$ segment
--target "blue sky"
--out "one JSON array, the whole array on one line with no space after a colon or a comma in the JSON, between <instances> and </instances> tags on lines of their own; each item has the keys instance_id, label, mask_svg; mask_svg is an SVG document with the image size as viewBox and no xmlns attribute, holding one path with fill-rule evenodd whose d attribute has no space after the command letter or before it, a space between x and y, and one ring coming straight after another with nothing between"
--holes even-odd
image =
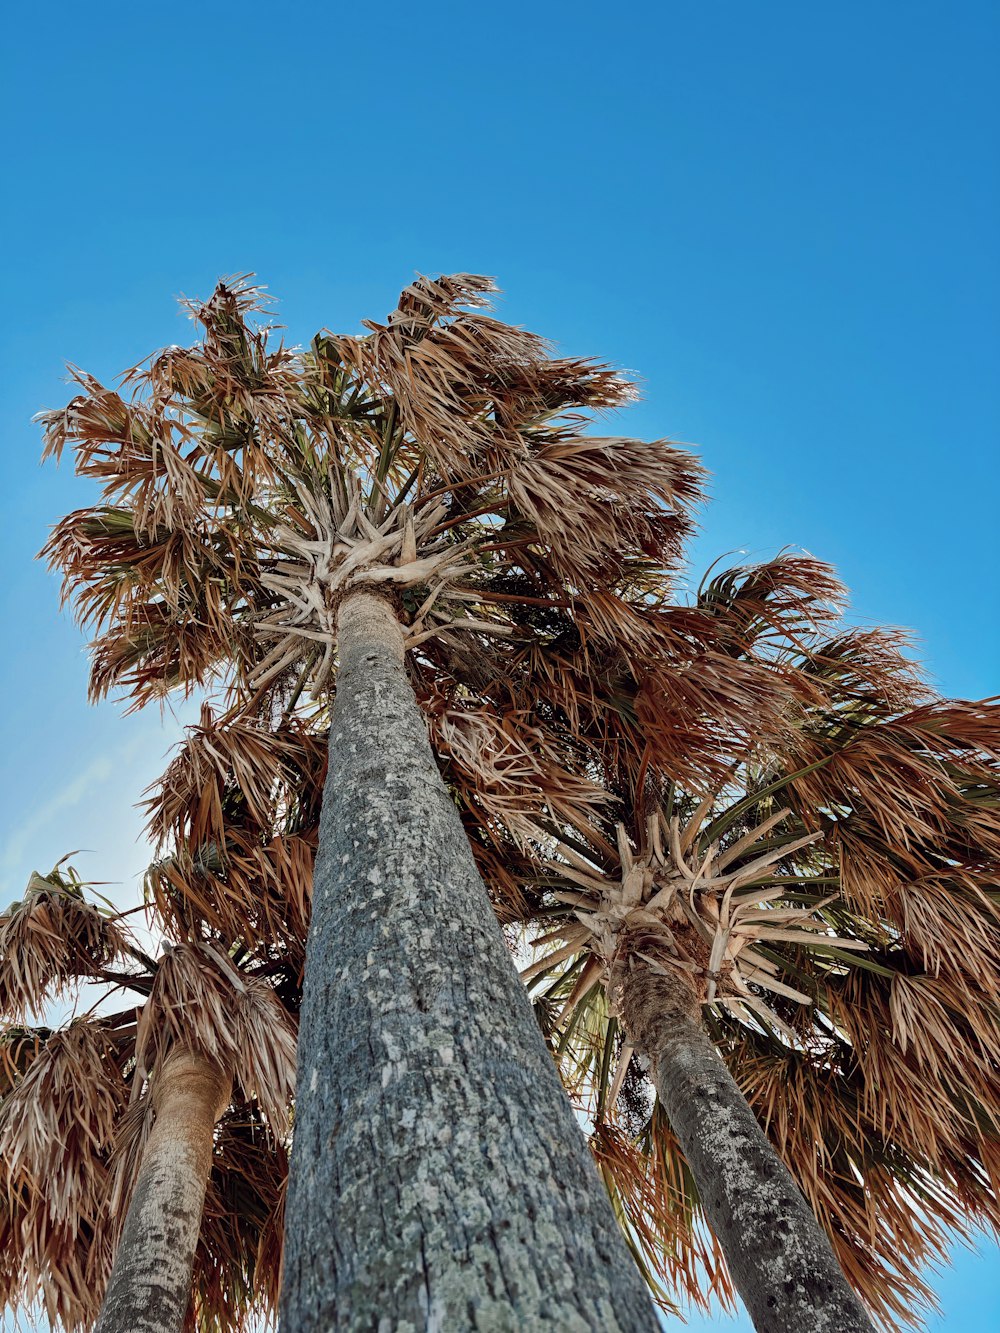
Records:
<instances>
[{"instance_id":1,"label":"blue sky","mask_svg":"<svg viewBox=\"0 0 1000 1333\"><path fill-rule=\"evenodd\" d=\"M208 293L219 275L253 269L272 289L292 341L385 314L413 273L465 269L495 274L506 292L503 314L551 336L568 352L600 354L642 375L644 399L625 419L628 431L696 443L714 477L695 564L735 549L763 557L788 544L833 561L850 586L858 619L910 626L942 692L966 697L997 693L996 527L1000 262L997 97L991 90L1000 53L1000 11L984 3L632 3L383 4L376 6L217 4L129 5L19 7L8 16L4 98L7 177L3 427L5 685L2 894L16 896L28 871L80 846L79 868L131 898L145 857L131 803L155 776L185 714L122 719L114 705L88 708L80 636L58 609L54 582L33 559L51 521L89 495L66 467L39 469L34 411L65 401L64 360L109 378L153 349L190 336L172 298ZM998 1299L996 1250L988 1245L940 1279L945 1327L984 1331Z\"/></svg>"}]
</instances>

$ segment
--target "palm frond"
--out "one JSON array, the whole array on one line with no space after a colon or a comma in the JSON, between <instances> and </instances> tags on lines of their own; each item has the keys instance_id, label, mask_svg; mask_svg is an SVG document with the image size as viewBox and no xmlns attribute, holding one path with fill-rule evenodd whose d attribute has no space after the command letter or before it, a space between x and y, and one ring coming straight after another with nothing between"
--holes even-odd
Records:
<instances>
[{"instance_id":1,"label":"palm frond","mask_svg":"<svg viewBox=\"0 0 1000 1333\"><path fill-rule=\"evenodd\" d=\"M108 912L86 900L82 883L70 867L62 874L58 866L46 877L33 872L23 899L11 905L0 918L0 1015L16 1024L30 1014L41 1015L49 998L57 997L81 977L91 977L109 965L123 949L126 938Z\"/></svg>"},{"instance_id":2,"label":"palm frond","mask_svg":"<svg viewBox=\"0 0 1000 1333\"><path fill-rule=\"evenodd\" d=\"M118 1120L128 1095L125 1073L128 1027L93 1019L77 1021L50 1036L0 1106L0 1157L4 1161L7 1236L8 1304L25 1308L40 1300L49 1320L70 1331L91 1327L111 1269L112 1245L106 1206L110 1188L109 1164L115 1143Z\"/></svg>"}]
</instances>

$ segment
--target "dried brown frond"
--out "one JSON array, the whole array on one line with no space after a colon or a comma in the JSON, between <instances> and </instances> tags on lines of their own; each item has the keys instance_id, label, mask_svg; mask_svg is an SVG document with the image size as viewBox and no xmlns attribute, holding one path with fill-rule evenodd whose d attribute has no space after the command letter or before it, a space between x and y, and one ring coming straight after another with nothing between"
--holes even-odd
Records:
<instances>
[{"instance_id":1,"label":"dried brown frond","mask_svg":"<svg viewBox=\"0 0 1000 1333\"><path fill-rule=\"evenodd\" d=\"M5 1097L24 1075L30 1065L40 1052L51 1033L50 1028L32 1028L13 1026L0 1031L0 1100Z\"/></svg>"},{"instance_id":2,"label":"dried brown frond","mask_svg":"<svg viewBox=\"0 0 1000 1333\"><path fill-rule=\"evenodd\" d=\"M654 766L665 776L702 792L714 790L738 761L758 747L781 747L797 722L796 682L760 662L739 659L708 649L679 650L675 644L674 651L644 672L633 694L633 709Z\"/></svg>"},{"instance_id":3,"label":"dried brown frond","mask_svg":"<svg viewBox=\"0 0 1000 1333\"><path fill-rule=\"evenodd\" d=\"M432 280L421 277L402 293L398 306L384 325L366 322L370 337L338 340L342 357L364 378L392 396L407 431L420 442L435 467L444 477L465 478L502 463L522 445L517 426L596 396L605 400L629 393L601 368L584 363L561 362L546 376L549 363L545 340L479 313L495 288L491 279L461 273Z\"/></svg>"},{"instance_id":4,"label":"dried brown frond","mask_svg":"<svg viewBox=\"0 0 1000 1333\"><path fill-rule=\"evenodd\" d=\"M163 776L149 790L152 794L146 802L149 834L161 848L170 841L192 847L213 844L222 849L230 832L272 834L300 822L307 824L318 815L326 764L325 737L292 720L273 729L252 718L219 717L205 704L199 724L190 728Z\"/></svg>"},{"instance_id":5,"label":"dried brown frond","mask_svg":"<svg viewBox=\"0 0 1000 1333\"><path fill-rule=\"evenodd\" d=\"M595 810L607 805L609 795L596 784L564 767L543 730L512 709L500 715L486 708L446 708L430 713L429 726L434 748L450 763L449 776L458 781L464 802L475 804L485 827L496 826L497 836L529 844L544 837L544 824L587 828Z\"/></svg>"},{"instance_id":6,"label":"dried brown frond","mask_svg":"<svg viewBox=\"0 0 1000 1333\"><path fill-rule=\"evenodd\" d=\"M584 589L612 585L620 579L623 557L632 553L643 555L661 567L675 567L681 556L684 541L693 529L689 513L703 498L704 470L693 456L664 441L646 442L625 438L559 437L542 444L508 470L504 481L515 514L530 523L533 539L548 546L553 566L565 580Z\"/></svg>"},{"instance_id":7,"label":"dried brown frond","mask_svg":"<svg viewBox=\"0 0 1000 1333\"><path fill-rule=\"evenodd\" d=\"M64 876L57 867L46 877L33 873L22 901L13 903L0 918L0 1015L16 1024L29 1014L41 1014L50 999L57 997L80 978L96 978L123 949L125 938L112 916L85 899L80 882L70 869Z\"/></svg>"},{"instance_id":8,"label":"dried brown frond","mask_svg":"<svg viewBox=\"0 0 1000 1333\"><path fill-rule=\"evenodd\" d=\"M800 810L830 810L838 814L834 835L841 853L844 893L858 910L901 926L908 910L911 927L919 930L917 914L905 905L912 882L945 878L962 897L990 880L990 867L1000 863L1000 708L997 704L935 701L900 714L884 705L885 717L841 709L822 727L804 728L783 762L797 771L787 781L788 796ZM911 937L920 948L935 949L932 933Z\"/></svg>"},{"instance_id":9,"label":"dried brown frond","mask_svg":"<svg viewBox=\"0 0 1000 1333\"><path fill-rule=\"evenodd\" d=\"M223 851L210 844L191 852L180 847L148 867L145 884L147 901L177 939L196 940L208 932L230 945L240 943L254 950L278 950L296 972L302 967L312 892L312 874L319 828L315 823L307 833L273 837L265 846L231 831Z\"/></svg>"},{"instance_id":10,"label":"dried brown frond","mask_svg":"<svg viewBox=\"0 0 1000 1333\"><path fill-rule=\"evenodd\" d=\"M256 581L255 566L243 546L247 538L232 517L175 519L140 529L136 511L127 505L103 505L72 513L55 526L43 553L63 575L62 600L72 602L79 623L101 631L92 643L91 695L96 700L115 688L126 688L139 704L160 697L176 686L188 690L212 678L233 654L252 649L252 607L268 598Z\"/></svg>"},{"instance_id":11,"label":"dried brown frond","mask_svg":"<svg viewBox=\"0 0 1000 1333\"><path fill-rule=\"evenodd\" d=\"M241 942L254 949L278 947L300 967L308 921L320 804L326 764L326 732L293 719L270 728L259 719L218 717L205 708L199 726L190 728L186 738L147 802L150 832L163 852L146 873L147 899L178 939L197 940L206 928L230 944Z\"/></svg>"},{"instance_id":12,"label":"dried brown frond","mask_svg":"<svg viewBox=\"0 0 1000 1333\"><path fill-rule=\"evenodd\" d=\"M933 1301L932 1291L917 1271L929 1259L944 1259L947 1235L963 1229L960 1208L950 1202L945 1184L886 1137L858 1106L859 1080L815 1054L754 1050L753 1037L747 1034L741 1047L730 1058L731 1067L771 1138L827 1232L847 1279L866 1299L880 1321L889 1326L914 1323Z\"/></svg>"},{"instance_id":13,"label":"dried brown frond","mask_svg":"<svg viewBox=\"0 0 1000 1333\"><path fill-rule=\"evenodd\" d=\"M846 604L846 590L829 564L807 556L784 553L771 560L752 565L739 565L707 574L700 585L694 605L687 611L700 619L714 622L702 632L721 646L741 655L760 651L763 644L773 648L811 641L815 633L834 621Z\"/></svg>"},{"instance_id":14,"label":"dried brown frond","mask_svg":"<svg viewBox=\"0 0 1000 1333\"><path fill-rule=\"evenodd\" d=\"M278 1142L283 1142L288 1133L291 1105L295 1089L297 1023L278 1001L272 988L258 978L248 978L235 1010L233 1038L238 1060L237 1079L247 1097L255 1100L267 1125Z\"/></svg>"},{"instance_id":15,"label":"dried brown frond","mask_svg":"<svg viewBox=\"0 0 1000 1333\"><path fill-rule=\"evenodd\" d=\"M197 472L182 455L176 423L149 404L126 402L121 396L84 372L74 371L74 377L84 390L65 409L39 414L46 440L43 457L60 456L67 442L75 446L77 472L103 482L105 497L117 502L127 497L136 532L147 532L196 515L204 492Z\"/></svg>"},{"instance_id":16,"label":"dried brown frond","mask_svg":"<svg viewBox=\"0 0 1000 1333\"><path fill-rule=\"evenodd\" d=\"M128 1096L124 1068L128 1047L128 1031L99 1020L80 1020L49 1036L17 1085L0 1103L0 1155L4 1161L10 1248L5 1254L9 1269L8 1303L24 1309L39 1300L50 1322L69 1330L91 1328L110 1272L112 1249L106 1206L110 1188L109 1161L113 1150L118 1119Z\"/></svg>"},{"instance_id":17,"label":"dried brown frond","mask_svg":"<svg viewBox=\"0 0 1000 1333\"><path fill-rule=\"evenodd\" d=\"M589 1143L625 1235L659 1305L662 1309L677 1312L670 1295L677 1292L684 1300L705 1311L717 1300L725 1310L733 1307L733 1293L722 1253L701 1215L698 1196L686 1164L660 1108L656 1107L638 1136L608 1121L596 1124Z\"/></svg>"},{"instance_id":18,"label":"dried brown frond","mask_svg":"<svg viewBox=\"0 0 1000 1333\"><path fill-rule=\"evenodd\" d=\"M210 944L187 943L169 947L159 961L150 996L140 1013L135 1048L136 1074L134 1088L137 1093L144 1079L154 1079L168 1053L177 1046L190 1047L233 1074L249 1099L255 1097L277 1136L284 1137L294 1081L295 1022L267 984L243 974L227 956Z\"/></svg>"}]
</instances>

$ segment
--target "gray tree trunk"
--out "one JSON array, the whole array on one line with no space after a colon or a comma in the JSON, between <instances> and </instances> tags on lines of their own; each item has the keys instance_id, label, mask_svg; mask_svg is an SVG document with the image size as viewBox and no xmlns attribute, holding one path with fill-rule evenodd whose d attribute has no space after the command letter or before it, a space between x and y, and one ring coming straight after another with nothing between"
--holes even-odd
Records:
<instances>
[{"instance_id":1,"label":"gray tree trunk","mask_svg":"<svg viewBox=\"0 0 1000 1333\"><path fill-rule=\"evenodd\" d=\"M95 1333L181 1333L191 1296L192 1272L212 1158L214 1124L230 1101L231 1080L213 1063L189 1051L179 1051L167 1058L153 1089L155 1120L140 1163L136 1182Z\"/></svg>"},{"instance_id":2,"label":"gray tree trunk","mask_svg":"<svg viewBox=\"0 0 1000 1333\"><path fill-rule=\"evenodd\" d=\"M439 774L404 665L403 634L388 603L370 594L356 592L341 605L339 629L340 666L330 736L330 767L324 798L300 1028L295 1129L288 1199L281 1326L288 1333L328 1333L332 1330L528 1333L532 1330L652 1330L656 1325L648 1293L632 1262L505 945L453 802Z\"/></svg>"},{"instance_id":3,"label":"gray tree trunk","mask_svg":"<svg viewBox=\"0 0 1000 1333\"><path fill-rule=\"evenodd\" d=\"M777 1155L702 1024L699 1005L691 986L675 969L665 976L634 957L625 961L615 979L624 1022L634 1044L651 1058L655 1087L690 1167L708 1220L725 1253L730 1273L758 1333L872 1333L872 1325L858 1297L845 1279L828 1239L786 1166Z\"/></svg>"}]
</instances>

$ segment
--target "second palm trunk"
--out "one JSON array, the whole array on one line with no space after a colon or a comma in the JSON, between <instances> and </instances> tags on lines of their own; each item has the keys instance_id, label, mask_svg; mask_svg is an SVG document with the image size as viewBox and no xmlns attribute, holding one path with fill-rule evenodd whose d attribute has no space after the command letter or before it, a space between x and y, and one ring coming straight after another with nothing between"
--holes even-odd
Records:
<instances>
[{"instance_id":1,"label":"second palm trunk","mask_svg":"<svg viewBox=\"0 0 1000 1333\"><path fill-rule=\"evenodd\" d=\"M406 670L402 630L388 601L356 592L340 607L339 664L300 1028L296 1122L287 1213L282 1325L296 1333L349 1329L635 1330L656 1328L651 1303L622 1239L499 929L455 807L437 768Z\"/></svg>"},{"instance_id":2,"label":"second palm trunk","mask_svg":"<svg viewBox=\"0 0 1000 1333\"><path fill-rule=\"evenodd\" d=\"M784 1163L776 1153L706 1031L695 991L680 969L655 967L625 944L612 982L631 1041L648 1056L657 1093L690 1167L703 1209L725 1254L730 1274L759 1333L872 1333L872 1324L839 1266L828 1239Z\"/></svg>"},{"instance_id":3,"label":"second palm trunk","mask_svg":"<svg viewBox=\"0 0 1000 1333\"><path fill-rule=\"evenodd\" d=\"M181 1333L190 1302L193 1263L200 1232L205 1194L211 1168L214 1126L230 1100L231 1077L215 1063L191 1050L179 1049L166 1059L152 1090L156 1118L141 1160L132 1197L95 1333Z\"/></svg>"}]
</instances>

